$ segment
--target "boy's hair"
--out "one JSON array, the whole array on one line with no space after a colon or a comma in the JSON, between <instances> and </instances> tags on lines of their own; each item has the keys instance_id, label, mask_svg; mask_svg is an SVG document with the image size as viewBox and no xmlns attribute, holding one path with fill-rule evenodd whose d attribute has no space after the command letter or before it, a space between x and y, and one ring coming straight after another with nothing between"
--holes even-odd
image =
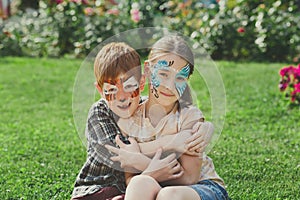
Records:
<instances>
[{"instance_id":1,"label":"boy's hair","mask_svg":"<svg viewBox=\"0 0 300 200\"><path fill-rule=\"evenodd\" d=\"M133 76L139 81L141 77L141 62L140 57L136 50L131 47L125 43L121 42L113 42L106 45L100 50L95 59L94 66L94 72L98 86L102 87L105 81L112 79L116 79L119 75L127 73L128 76Z\"/></svg>"}]
</instances>

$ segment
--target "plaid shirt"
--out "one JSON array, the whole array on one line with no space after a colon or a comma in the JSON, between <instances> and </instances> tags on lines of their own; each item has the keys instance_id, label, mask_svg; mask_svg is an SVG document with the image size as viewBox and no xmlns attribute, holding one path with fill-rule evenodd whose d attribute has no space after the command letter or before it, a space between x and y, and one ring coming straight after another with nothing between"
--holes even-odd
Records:
<instances>
[{"instance_id":1,"label":"plaid shirt","mask_svg":"<svg viewBox=\"0 0 300 200\"><path fill-rule=\"evenodd\" d=\"M89 112L85 133L87 138L88 144L88 152L87 159L85 163L79 173L76 180L74 189L72 194L72 198L86 196L84 195L92 194L104 187L111 186L115 186L123 193L125 193L125 180L124 173L118 162L114 162L109 158L113 155L104 147L105 143L116 147L115 139L116 135L121 135L121 139L127 144L130 142L122 136L121 132L116 123L117 117L109 108L104 99L100 99L99 101L94 104L91 108Z\"/></svg>"}]
</instances>

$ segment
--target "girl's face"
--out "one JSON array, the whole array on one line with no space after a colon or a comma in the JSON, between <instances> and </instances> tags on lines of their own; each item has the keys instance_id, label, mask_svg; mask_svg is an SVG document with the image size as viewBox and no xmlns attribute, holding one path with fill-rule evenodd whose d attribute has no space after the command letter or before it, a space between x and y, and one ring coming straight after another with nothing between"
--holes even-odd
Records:
<instances>
[{"instance_id":1,"label":"girl's face","mask_svg":"<svg viewBox=\"0 0 300 200\"><path fill-rule=\"evenodd\" d=\"M151 74L150 79L152 87L152 91L150 91L158 101L162 105L166 106L170 105L174 103L181 97L187 86L187 81L190 71L190 67L187 61L178 56L174 54L168 54L163 56L162 56L152 62L150 68Z\"/></svg>"}]
</instances>

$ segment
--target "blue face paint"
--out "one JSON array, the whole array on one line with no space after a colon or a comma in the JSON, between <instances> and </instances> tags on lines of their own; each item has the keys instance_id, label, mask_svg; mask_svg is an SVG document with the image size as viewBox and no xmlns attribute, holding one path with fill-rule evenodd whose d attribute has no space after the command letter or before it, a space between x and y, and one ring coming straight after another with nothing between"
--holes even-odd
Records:
<instances>
[{"instance_id":1,"label":"blue face paint","mask_svg":"<svg viewBox=\"0 0 300 200\"><path fill-rule=\"evenodd\" d=\"M162 71L166 71L171 72L171 69L168 62L165 60L159 60L154 66L152 70L151 77L151 84L152 84L154 88L158 88L164 80L170 78L168 77L162 77L160 73ZM187 86L187 79L189 75L190 71L190 67L188 63L187 65L180 70L175 76L175 80L174 81L176 89L180 97L181 96L185 90Z\"/></svg>"},{"instance_id":2,"label":"blue face paint","mask_svg":"<svg viewBox=\"0 0 300 200\"><path fill-rule=\"evenodd\" d=\"M185 90L187 86L187 79L189 75L190 71L190 67L188 63L187 65L180 70L176 75L175 80L175 86L178 92L179 96L183 96L182 95Z\"/></svg>"},{"instance_id":3,"label":"blue face paint","mask_svg":"<svg viewBox=\"0 0 300 200\"><path fill-rule=\"evenodd\" d=\"M151 84L156 88L160 86L161 82L162 81L158 75L158 71L161 70L169 70L168 62L164 60L159 60L154 66L154 68L151 74Z\"/></svg>"}]
</instances>

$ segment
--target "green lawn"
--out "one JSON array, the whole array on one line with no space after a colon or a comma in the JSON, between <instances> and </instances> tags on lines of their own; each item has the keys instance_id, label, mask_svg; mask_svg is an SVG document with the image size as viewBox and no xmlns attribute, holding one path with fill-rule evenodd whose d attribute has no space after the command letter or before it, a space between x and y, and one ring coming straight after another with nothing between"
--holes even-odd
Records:
<instances>
[{"instance_id":1,"label":"green lawn","mask_svg":"<svg viewBox=\"0 0 300 200\"><path fill-rule=\"evenodd\" d=\"M86 153L76 132L72 114L72 93L75 76L82 60L60 59L0 58L0 97L1 101L0 130L0 175L0 193L1 199L69 199L76 176L85 160ZM300 108L296 106L289 106L277 89L279 77L278 70L284 65L276 63L271 64L218 62L219 69L225 83L227 101L226 110L226 120L222 135L210 155L213 159L218 172L225 181L230 195L232 199L300 199L300 148ZM198 84L193 80L192 84Z\"/></svg>"}]
</instances>

